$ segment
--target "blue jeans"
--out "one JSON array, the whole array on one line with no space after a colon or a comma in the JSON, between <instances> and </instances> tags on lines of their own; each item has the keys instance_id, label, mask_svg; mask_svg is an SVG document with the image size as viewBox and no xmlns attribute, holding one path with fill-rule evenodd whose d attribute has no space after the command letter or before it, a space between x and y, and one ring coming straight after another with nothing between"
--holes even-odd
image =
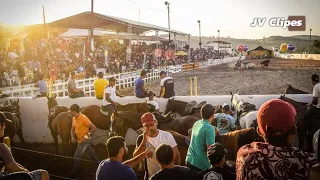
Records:
<instances>
[{"instance_id":1,"label":"blue jeans","mask_svg":"<svg viewBox=\"0 0 320 180\"><path fill-rule=\"evenodd\" d=\"M76 151L74 157L74 162L71 174L74 175L75 175L80 165L81 160L83 153L86 153L91 160L97 162L95 163L99 164L100 160L98 159L94 153L94 151L91 147L91 142L90 140L88 141L78 143Z\"/></svg>"}]
</instances>

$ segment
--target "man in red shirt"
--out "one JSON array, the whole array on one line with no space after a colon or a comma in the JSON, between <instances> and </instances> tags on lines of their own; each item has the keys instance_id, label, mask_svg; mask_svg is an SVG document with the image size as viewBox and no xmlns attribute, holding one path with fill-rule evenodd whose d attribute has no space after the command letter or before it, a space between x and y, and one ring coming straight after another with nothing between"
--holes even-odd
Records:
<instances>
[{"instance_id":1,"label":"man in red shirt","mask_svg":"<svg viewBox=\"0 0 320 180\"><path fill-rule=\"evenodd\" d=\"M262 179L306 179L310 168L317 163L316 155L314 154L305 152L296 147L292 147L294 138L297 131L295 124L295 120L296 112L294 108L291 104L279 99L273 99L264 103L260 108L258 112L257 119L258 127L257 132L263 138L265 142L256 142L243 146L238 150L236 162L237 176L237 180Z\"/></svg>"}]
</instances>

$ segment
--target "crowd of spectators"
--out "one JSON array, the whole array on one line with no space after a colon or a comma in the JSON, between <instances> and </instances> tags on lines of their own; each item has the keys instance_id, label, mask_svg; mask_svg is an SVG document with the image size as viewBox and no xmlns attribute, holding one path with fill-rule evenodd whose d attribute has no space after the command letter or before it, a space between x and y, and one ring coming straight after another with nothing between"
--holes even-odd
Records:
<instances>
[{"instance_id":1,"label":"crowd of spectators","mask_svg":"<svg viewBox=\"0 0 320 180\"><path fill-rule=\"evenodd\" d=\"M164 42L160 42L157 50L157 44L147 44L144 42L139 42L131 45L131 59L127 59L128 52L126 43L120 43L116 40L106 41L100 39L96 39L93 52L87 38L73 38L65 39L61 38L37 39L31 39L27 37L24 39L15 39L11 40L9 48L0 50L0 73L2 77L5 71L9 75L18 76L21 84L25 83L27 77L31 77L33 82L37 82L43 74L46 78L61 79L65 80L69 76L69 72L76 71L79 73L83 72L81 77L91 77L96 75L97 68L106 68L111 74L134 70L143 68L148 69L157 68L162 66L175 65L184 63L188 63L187 56L175 56L176 47L172 43ZM218 52L212 49L191 49L190 50L192 62L205 61L209 59L214 59L224 57L228 53ZM188 49L180 49L186 52L188 52ZM17 70L14 74L11 70Z\"/></svg>"}]
</instances>

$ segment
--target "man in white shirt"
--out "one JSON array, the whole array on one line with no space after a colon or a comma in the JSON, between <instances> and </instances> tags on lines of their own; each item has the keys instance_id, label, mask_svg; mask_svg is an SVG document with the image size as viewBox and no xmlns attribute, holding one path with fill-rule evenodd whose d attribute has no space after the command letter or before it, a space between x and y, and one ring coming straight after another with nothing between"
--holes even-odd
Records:
<instances>
[{"instance_id":1,"label":"man in white shirt","mask_svg":"<svg viewBox=\"0 0 320 180\"><path fill-rule=\"evenodd\" d=\"M110 118L110 116L113 112L115 109L117 105L119 105L117 98L117 96L123 97L123 96L116 92L116 86L115 88L116 80L114 77L110 77L112 78L109 78L109 85L105 88L103 97L102 106L102 110L108 113L107 114Z\"/></svg>"},{"instance_id":2,"label":"man in white shirt","mask_svg":"<svg viewBox=\"0 0 320 180\"><path fill-rule=\"evenodd\" d=\"M153 175L160 170L160 166L156 163L155 151L157 147L164 143L169 145L173 148L174 156L173 160L175 165L180 165L181 162L180 153L177 147L177 144L171 133L157 129L157 125L158 125L157 121L152 113L146 113L141 117L141 121L144 128L144 133L138 137L136 145L136 149L133 154L134 157L138 156L142 152L143 152L148 148L153 152L153 156L152 157L147 159L145 170L145 180L149 179Z\"/></svg>"}]
</instances>

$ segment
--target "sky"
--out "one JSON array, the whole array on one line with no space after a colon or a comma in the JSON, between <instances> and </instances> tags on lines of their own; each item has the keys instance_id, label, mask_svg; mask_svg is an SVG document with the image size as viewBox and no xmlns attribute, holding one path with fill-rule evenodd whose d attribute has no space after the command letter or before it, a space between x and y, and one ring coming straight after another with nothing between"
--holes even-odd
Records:
<instances>
[{"instance_id":1,"label":"sky","mask_svg":"<svg viewBox=\"0 0 320 180\"><path fill-rule=\"evenodd\" d=\"M217 30L220 30L220 36L225 37L229 36L235 38L253 39L278 35L282 36L301 35L308 35L311 28L313 35L320 35L320 13L319 9L320 5L320 0L219 0L198 0L194 1L188 0L168 0L170 3L170 19L171 29L182 31L197 36L199 35L199 28L197 20L201 20L201 32L202 36L218 36ZM83 12L91 10L91 0L0 0L0 24L13 25L27 25L43 23L42 10L42 5L45 6L46 21L50 22ZM98 13L125 18L148 23L164 27L168 27L167 9L164 3L165 0L94 0L94 11ZM261 27L251 27L250 25L256 17L264 17L268 19L275 17L287 17L290 15L301 15L306 16L306 31L289 32L288 30L280 27L269 27L268 23Z\"/></svg>"}]
</instances>

